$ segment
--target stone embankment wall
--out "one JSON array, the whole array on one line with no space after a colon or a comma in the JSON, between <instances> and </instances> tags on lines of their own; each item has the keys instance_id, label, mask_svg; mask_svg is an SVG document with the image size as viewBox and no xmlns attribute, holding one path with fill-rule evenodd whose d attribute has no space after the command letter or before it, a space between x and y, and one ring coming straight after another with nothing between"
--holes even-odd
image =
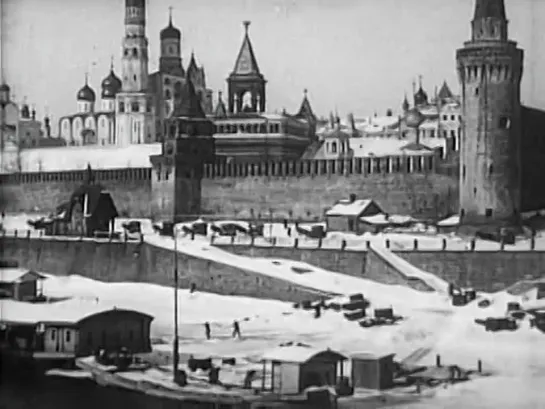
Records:
<instances>
[{"instance_id":1,"label":"stone embankment wall","mask_svg":"<svg viewBox=\"0 0 545 409\"><path fill-rule=\"evenodd\" d=\"M511 285L518 281L530 277L538 277L545 276L545 250L518 250L476 251L432 250L394 250L394 252L415 266L425 271L433 274L449 282L464 286L472 286L479 290L486 291L491 291ZM395 275L383 273L389 270L384 266L375 265L369 266L370 261L376 263L376 259L370 258L367 250L358 251L334 249L312 249L281 247L263 247L237 244L231 245L215 244L223 249L236 254L264 258L282 258L306 262L327 270L334 271L358 277L365 277L381 282L394 279Z\"/></svg>"},{"instance_id":2,"label":"stone embankment wall","mask_svg":"<svg viewBox=\"0 0 545 409\"><path fill-rule=\"evenodd\" d=\"M15 260L22 266L57 275L68 275L75 274L107 282L145 282L168 286L173 286L174 256L173 251L142 242L136 242L85 240L62 238L45 238L9 237L0 238L0 252L4 260ZM181 287L188 288L192 282L201 290L220 294L244 296L293 302L318 299L335 295L330 293L324 293L280 279L234 267L219 262L202 259L179 253L178 258L178 267Z\"/></svg>"}]
</instances>

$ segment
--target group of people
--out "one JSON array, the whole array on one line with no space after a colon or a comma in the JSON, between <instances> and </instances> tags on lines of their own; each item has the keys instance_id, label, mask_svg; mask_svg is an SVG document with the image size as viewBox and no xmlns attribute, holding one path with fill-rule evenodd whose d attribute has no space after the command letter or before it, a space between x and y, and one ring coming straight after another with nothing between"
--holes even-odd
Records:
<instances>
[{"instance_id":1,"label":"group of people","mask_svg":"<svg viewBox=\"0 0 545 409\"><path fill-rule=\"evenodd\" d=\"M232 333L232 337L240 339L241 337L240 325L238 321L234 319L232 326L233 330ZM211 339L211 327L209 322L205 322L204 324L205 332L206 339L209 340Z\"/></svg>"}]
</instances>

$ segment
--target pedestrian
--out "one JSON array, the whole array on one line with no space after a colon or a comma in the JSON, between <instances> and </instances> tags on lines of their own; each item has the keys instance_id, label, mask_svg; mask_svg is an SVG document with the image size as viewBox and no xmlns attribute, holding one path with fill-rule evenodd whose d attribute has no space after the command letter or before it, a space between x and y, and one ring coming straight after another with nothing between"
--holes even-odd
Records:
<instances>
[{"instance_id":1,"label":"pedestrian","mask_svg":"<svg viewBox=\"0 0 545 409\"><path fill-rule=\"evenodd\" d=\"M196 290L196 285L195 283L191 283L190 288L190 294L194 293Z\"/></svg>"},{"instance_id":2,"label":"pedestrian","mask_svg":"<svg viewBox=\"0 0 545 409\"><path fill-rule=\"evenodd\" d=\"M209 340L211 339L211 330L209 322L205 322L204 324L205 330L206 339Z\"/></svg>"},{"instance_id":3,"label":"pedestrian","mask_svg":"<svg viewBox=\"0 0 545 409\"><path fill-rule=\"evenodd\" d=\"M1 218L2 216L2 221L4 221L5 217L5 213L2 209Z\"/></svg>"},{"instance_id":4,"label":"pedestrian","mask_svg":"<svg viewBox=\"0 0 545 409\"><path fill-rule=\"evenodd\" d=\"M321 317L321 306L322 305L318 304L317 305L316 304L314 308L315 310L315 317L316 319Z\"/></svg>"},{"instance_id":5,"label":"pedestrian","mask_svg":"<svg viewBox=\"0 0 545 409\"><path fill-rule=\"evenodd\" d=\"M241 338L241 335L240 328L239 324L237 320L236 319L233 323L233 330L232 337L235 338Z\"/></svg>"}]
</instances>

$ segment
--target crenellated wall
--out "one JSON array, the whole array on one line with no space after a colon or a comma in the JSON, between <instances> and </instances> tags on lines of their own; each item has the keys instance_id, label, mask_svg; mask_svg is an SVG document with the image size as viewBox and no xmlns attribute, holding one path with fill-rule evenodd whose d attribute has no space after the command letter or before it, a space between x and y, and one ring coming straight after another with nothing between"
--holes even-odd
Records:
<instances>
[{"instance_id":1,"label":"crenellated wall","mask_svg":"<svg viewBox=\"0 0 545 409\"><path fill-rule=\"evenodd\" d=\"M251 212L269 218L271 213L280 217L321 218L325 209L352 193L360 197L373 197L387 212L433 217L451 214L457 210L457 179L453 176L438 174L426 167L424 162L433 164L435 156L422 156L420 161L406 158L358 158L346 161L328 160L235 165L231 164L206 166L202 187L203 213L227 215L231 217L249 217ZM73 190L85 180L86 170L60 172L43 172L0 175L0 207L8 212L51 212L60 203L68 199ZM124 169L98 169L93 171L95 180L109 189L122 215L133 217L149 217L151 213L151 168L128 168Z\"/></svg>"}]
</instances>

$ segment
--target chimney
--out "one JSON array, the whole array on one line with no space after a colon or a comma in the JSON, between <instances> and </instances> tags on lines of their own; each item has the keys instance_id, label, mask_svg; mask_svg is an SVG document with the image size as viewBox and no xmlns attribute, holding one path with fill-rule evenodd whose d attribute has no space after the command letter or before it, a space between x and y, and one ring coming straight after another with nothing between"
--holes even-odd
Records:
<instances>
[{"instance_id":1,"label":"chimney","mask_svg":"<svg viewBox=\"0 0 545 409\"><path fill-rule=\"evenodd\" d=\"M351 193L349 196L349 201L350 203L354 203L355 202L357 197L355 193Z\"/></svg>"}]
</instances>

